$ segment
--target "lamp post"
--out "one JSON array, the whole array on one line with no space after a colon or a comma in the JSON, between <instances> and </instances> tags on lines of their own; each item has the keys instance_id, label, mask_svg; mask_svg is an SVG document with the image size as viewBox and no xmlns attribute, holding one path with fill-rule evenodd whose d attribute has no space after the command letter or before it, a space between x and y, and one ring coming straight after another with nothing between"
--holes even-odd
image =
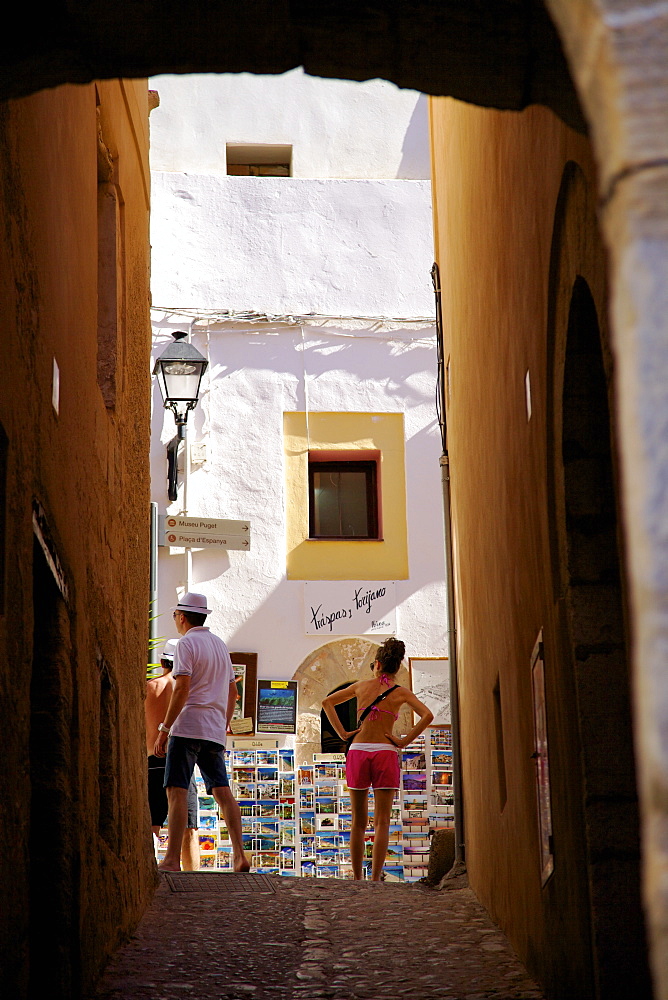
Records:
<instances>
[{"instance_id":1,"label":"lamp post","mask_svg":"<svg viewBox=\"0 0 668 1000\"><path fill-rule=\"evenodd\" d=\"M167 446L168 472L168 495L170 501L176 501L178 488L177 473L177 454L180 441L185 439L188 412L197 405L202 377L209 363L196 348L185 340L187 333L177 330L173 335L174 340L156 360L153 372L157 377L164 403L164 407L173 410L177 433Z\"/></svg>"}]
</instances>

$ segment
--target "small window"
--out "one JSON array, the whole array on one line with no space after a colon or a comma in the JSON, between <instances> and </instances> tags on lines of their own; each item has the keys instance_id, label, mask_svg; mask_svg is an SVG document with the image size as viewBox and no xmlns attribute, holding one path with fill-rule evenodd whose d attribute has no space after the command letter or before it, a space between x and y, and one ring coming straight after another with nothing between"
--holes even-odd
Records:
<instances>
[{"instance_id":1,"label":"small window","mask_svg":"<svg viewBox=\"0 0 668 1000\"><path fill-rule=\"evenodd\" d=\"M292 145L267 145L232 143L226 145L227 175L246 176L291 176Z\"/></svg>"},{"instance_id":2,"label":"small window","mask_svg":"<svg viewBox=\"0 0 668 1000\"><path fill-rule=\"evenodd\" d=\"M309 537L349 539L358 538L378 538L377 466L375 461L343 461L317 462L309 461Z\"/></svg>"}]
</instances>

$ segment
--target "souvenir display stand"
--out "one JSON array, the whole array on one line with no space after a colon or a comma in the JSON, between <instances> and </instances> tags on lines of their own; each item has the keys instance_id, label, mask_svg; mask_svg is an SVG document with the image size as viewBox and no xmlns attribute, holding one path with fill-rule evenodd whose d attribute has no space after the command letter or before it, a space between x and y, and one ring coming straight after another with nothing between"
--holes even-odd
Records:
<instances>
[{"instance_id":1,"label":"souvenir display stand","mask_svg":"<svg viewBox=\"0 0 668 1000\"><path fill-rule=\"evenodd\" d=\"M345 780L345 758L343 754L315 754L312 764L295 768L295 750L277 747L278 740L232 739L232 749L227 751L227 766L233 791L241 809L244 846L255 872L325 878L352 878L349 849L351 822L350 798ZM431 727L406 750L401 751L401 786L393 806L385 871L388 878L414 881L427 875L430 832L454 824L452 784L452 743L450 726ZM199 809L200 869L232 870L232 855L228 832L213 796L209 796L196 769ZM370 792L365 866L370 870L373 835L373 796ZM160 831L158 858L164 853L166 830Z\"/></svg>"}]
</instances>

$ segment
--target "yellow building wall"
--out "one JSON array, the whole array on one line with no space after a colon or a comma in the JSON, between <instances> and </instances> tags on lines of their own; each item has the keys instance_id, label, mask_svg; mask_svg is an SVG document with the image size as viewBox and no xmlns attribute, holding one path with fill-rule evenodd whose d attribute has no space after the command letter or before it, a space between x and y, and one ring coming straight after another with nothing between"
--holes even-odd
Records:
<instances>
[{"instance_id":1,"label":"yellow building wall","mask_svg":"<svg viewBox=\"0 0 668 1000\"><path fill-rule=\"evenodd\" d=\"M591 193L597 190L588 141L563 125L550 111L536 106L522 113L487 110L444 98L430 98L436 256L441 272L443 321L448 382L447 417L451 479L466 851L470 882L476 893L510 938L520 957L555 997L592 997L589 916L577 801L579 773L573 718L558 719L549 732L554 817L558 843L555 874L544 890L541 886L533 749L531 656L539 631L543 628L550 685L559 661L560 623L551 590L547 471L548 381L548 294L555 213L566 162L578 163ZM507 801L500 791L494 690L500 685ZM586 273L602 323L605 317L604 260L599 258L596 273ZM578 220L581 246L595 239L593 213ZM550 722L554 722L554 688L548 691ZM531 419L527 413L526 374L531 384ZM570 297L570 284L559 293Z\"/></svg>"},{"instance_id":2,"label":"yellow building wall","mask_svg":"<svg viewBox=\"0 0 668 1000\"><path fill-rule=\"evenodd\" d=\"M287 578L294 580L388 580L408 579L408 561L403 413L311 413L291 412L284 414L284 444L285 456L287 545L286 566ZM381 538L352 540L309 539L308 484L309 451L380 451L379 472L380 476Z\"/></svg>"},{"instance_id":3,"label":"yellow building wall","mask_svg":"<svg viewBox=\"0 0 668 1000\"><path fill-rule=\"evenodd\" d=\"M130 934L153 891L155 876L146 799L143 703L148 634L149 498L148 464L150 403L148 90L146 80L116 80L81 86L63 86L0 105L0 207L5 223L0 236L0 300L5 348L13 362L0 371L0 427L7 441L6 532L3 538L6 601L0 604L0 718L5 723L7 766L0 781L0 881L13 886L12 909L0 915L0 962L8 995L22 1000L30 977L47 964L54 995L85 994L117 945ZM34 501L42 508L68 587L68 601L62 601L57 635L50 636L43 582L37 576L32 515ZM62 743L45 751L53 781L50 797L38 806L31 802L31 771L36 756L31 740L39 686L52 693L50 717ZM102 396L99 374L98 264L110 277L118 316L108 329L109 365L116 383L112 406ZM99 244L98 227L100 176L106 172L106 183L115 188L117 208L116 249ZM51 405L54 358L61 376L58 411ZM28 851L39 824L41 868ZM52 641L35 657L33 640L49 634ZM33 896L29 881L46 867Z\"/></svg>"}]
</instances>

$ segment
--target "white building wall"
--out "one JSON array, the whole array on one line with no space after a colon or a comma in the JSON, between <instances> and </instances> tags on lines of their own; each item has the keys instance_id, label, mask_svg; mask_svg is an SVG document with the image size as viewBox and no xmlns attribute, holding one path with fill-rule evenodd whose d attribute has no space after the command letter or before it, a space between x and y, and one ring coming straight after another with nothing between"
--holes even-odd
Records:
<instances>
[{"instance_id":1,"label":"white building wall","mask_svg":"<svg viewBox=\"0 0 668 1000\"><path fill-rule=\"evenodd\" d=\"M389 84L342 84L291 74L291 86L308 87L312 106L303 162L333 170L334 151L318 162L321 137L341 125L331 113L341 90L356 143L367 126L362 97L353 100L348 91L373 94L373 115L385 114L385 175L369 152L375 144L366 135L364 179L231 178L211 166L217 143L245 137L238 132L209 134L221 98L220 77L160 79L161 107L152 115L153 182L152 209L154 356L160 354L175 329L192 330L192 342L210 361L199 405L189 419L188 444L205 445L206 461L191 463L187 457L178 501L170 505L167 498L165 445L174 433L174 422L154 386L152 471L153 497L162 512L251 520L251 552L159 550L159 633L172 635L170 608L178 589L202 590L215 610L209 623L234 649L258 653L259 676L290 678L304 658L328 638L304 634L303 581L287 581L283 411L400 412L404 414L409 558L409 579L397 582L397 628L410 656L446 655L443 538L439 460L440 446L434 406L436 364L430 267L433 260L430 191L427 181L391 179L417 103ZM266 132L247 131L247 141L290 142L280 130L287 121L301 121L300 106L286 107L273 132L265 107L283 78L248 78L243 75L225 83L224 115L240 122L253 113L265 122ZM339 162L339 176L363 166L352 156ZM184 132L198 139L182 143Z\"/></svg>"},{"instance_id":2,"label":"white building wall","mask_svg":"<svg viewBox=\"0 0 668 1000\"><path fill-rule=\"evenodd\" d=\"M160 93L161 105L151 114L151 146L152 168L157 171L184 172L192 171L214 175L226 174L226 143L285 144L293 146L292 176L300 178L384 178L429 179L430 167L426 97L411 90L403 90L384 80L361 82L318 79L297 69L279 76L244 75L160 76L150 84Z\"/></svg>"}]
</instances>

